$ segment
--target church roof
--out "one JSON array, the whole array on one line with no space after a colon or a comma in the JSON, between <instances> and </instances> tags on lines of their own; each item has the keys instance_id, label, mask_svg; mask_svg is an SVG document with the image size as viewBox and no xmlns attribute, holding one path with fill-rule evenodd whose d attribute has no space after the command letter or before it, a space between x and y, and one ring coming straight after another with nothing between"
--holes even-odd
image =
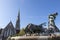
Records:
<instances>
[{"instance_id":1,"label":"church roof","mask_svg":"<svg viewBox=\"0 0 60 40\"><path fill-rule=\"evenodd\" d=\"M15 29L11 21L10 21L6 27L5 26L4 31L9 30L7 29L11 29L13 32Z\"/></svg>"},{"instance_id":2,"label":"church roof","mask_svg":"<svg viewBox=\"0 0 60 40\"><path fill-rule=\"evenodd\" d=\"M4 36L6 32L9 32L9 33L8 33L9 35L8 36L10 35L10 32L12 32L13 34L15 34L15 29L12 23L11 20L6 27L3 29L3 31L2 31L2 36ZM10 31L7 31L10 30ZM11 35L12 35L12 34ZM7 35L6 36L7 36Z\"/></svg>"}]
</instances>

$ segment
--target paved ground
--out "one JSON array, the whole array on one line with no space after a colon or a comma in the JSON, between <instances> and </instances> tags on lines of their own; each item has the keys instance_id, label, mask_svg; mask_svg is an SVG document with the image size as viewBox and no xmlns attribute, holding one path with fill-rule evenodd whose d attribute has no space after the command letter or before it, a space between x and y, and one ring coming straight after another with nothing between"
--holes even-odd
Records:
<instances>
[{"instance_id":1,"label":"paved ground","mask_svg":"<svg viewBox=\"0 0 60 40\"><path fill-rule=\"evenodd\" d=\"M11 39L18 40L49 40L47 39L52 40L58 40L56 39L60 40L60 35L57 35L51 34L51 36L21 36L11 37Z\"/></svg>"},{"instance_id":2,"label":"paved ground","mask_svg":"<svg viewBox=\"0 0 60 40\"><path fill-rule=\"evenodd\" d=\"M10 38L12 39L16 39L16 40L20 39L21 40L26 39L27 40L28 39L32 39L30 40L37 39L35 40L40 39L47 39L52 37L49 36L18 36Z\"/></svg>"}]
</instances>

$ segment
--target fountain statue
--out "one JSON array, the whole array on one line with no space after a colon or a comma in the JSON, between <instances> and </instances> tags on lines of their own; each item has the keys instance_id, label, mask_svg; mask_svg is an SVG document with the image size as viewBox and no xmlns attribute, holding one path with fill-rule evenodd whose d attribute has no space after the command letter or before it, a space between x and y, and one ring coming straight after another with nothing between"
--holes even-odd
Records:
<instances>
[{"instance_id":1,"label":"fountain statue","mask_svg":"<svg viewBox=\"0 0 60 40\"><path fill-rule=\"evenodd\" d=\"M50 14L48 18L49 18L48 21L49 19L48 24L48 30L50 30L50 32L59 32L59 30L55 24L54 20L55 20L57 15L59 14L57 12L53 14Z\"/></svg>"}]
</instances>

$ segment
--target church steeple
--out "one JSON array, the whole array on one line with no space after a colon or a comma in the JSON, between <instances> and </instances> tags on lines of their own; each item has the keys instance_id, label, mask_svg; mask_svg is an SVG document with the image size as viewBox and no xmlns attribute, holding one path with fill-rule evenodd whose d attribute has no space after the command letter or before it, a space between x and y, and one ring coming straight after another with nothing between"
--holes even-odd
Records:
<instances>
[{"instance_id":1,"label":"church steeple","mask_svg":"<svg viewBox=\"0 0 60 40\"><path fill-rule=\"evenodd\" d=\"M20 29L20 11L19 9L17 18L16 23L16 33L19 33Z\"/></svg>"}]
</instances>

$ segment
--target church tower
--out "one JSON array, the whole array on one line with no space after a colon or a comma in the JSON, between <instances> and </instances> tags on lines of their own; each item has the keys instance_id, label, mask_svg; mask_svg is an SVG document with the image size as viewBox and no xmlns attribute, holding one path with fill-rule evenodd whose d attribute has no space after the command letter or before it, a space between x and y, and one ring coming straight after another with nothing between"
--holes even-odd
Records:
<instances>
[{"instance_id":1,"label":"church tower","mask_svg":"<svg viewBox=\"0 0 60 40\"><path fill-rule=\"evenodd\" d=\"M16 33L19 33L20 29L20 11L19 9L17 18L16 23Z\"/></svg>"}]
</instances>

